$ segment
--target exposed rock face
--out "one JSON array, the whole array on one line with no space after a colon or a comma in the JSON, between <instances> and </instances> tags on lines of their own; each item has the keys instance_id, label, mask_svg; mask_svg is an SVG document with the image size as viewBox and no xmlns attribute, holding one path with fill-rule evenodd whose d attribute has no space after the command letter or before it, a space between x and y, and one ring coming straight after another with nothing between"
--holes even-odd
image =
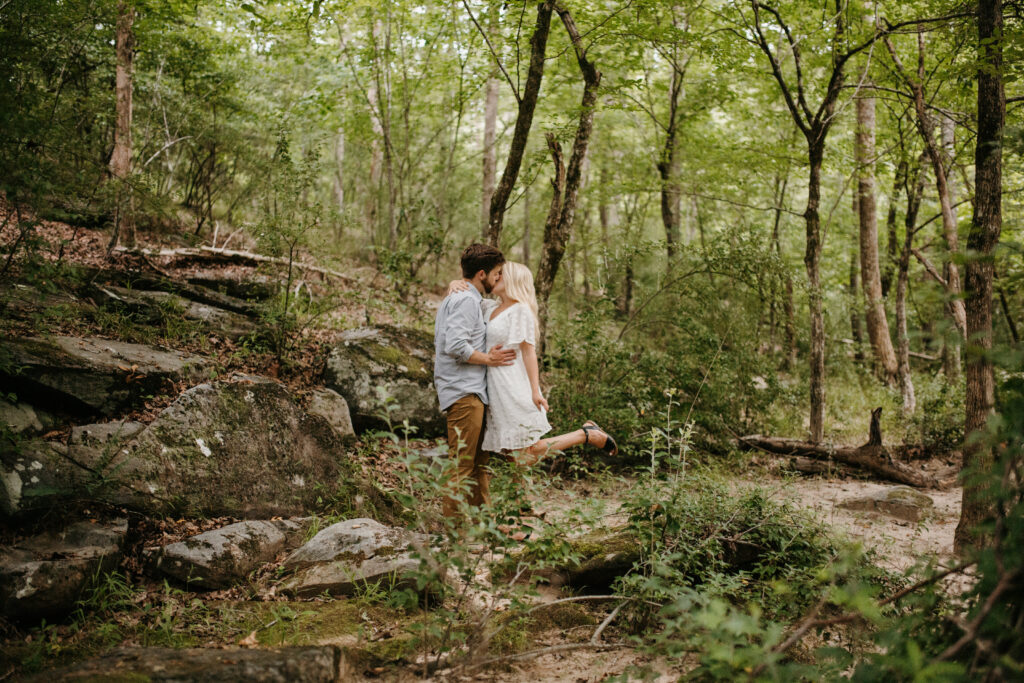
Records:
<instances>
[{"instance_id":1,"label":"exposed rock face","mask_svg":"<svg viewBox=\"0 0 1024 683\"><path fill-rule=\"evenodd\" d=\"M283 585L283 591L301 597L311 597L327 592L334 595L349 595L366 582L384 580L389 587L400 588L416 585L410 574L419 568L419 560L412 556L414 544L424 547L427 538L406 530L387 527L372 519L360 518L337 523L323 530L285 560L285 568L296 571L296 575Z\"/></svg>"},{"instance_id":2,"label":"exposed rock face","mask_svg":"<svg viewBox=\"0 0 1024 683\"><path fill-rule=\"evenodd\" d=\"M273 561L277 554L285 547L287 527L275 521L244 521L193 536L183 541L170 544L146 553L149 566L152 572L169 577L199 589L213 589L226 588L242 581L255 569L265 563Z\"/></svg>"},{"instance_id":3,"label":"exposed rock face","mask_svg":"<svg viewBox=\"0 0 1024 683\"><path fill-rule=\"evenodd\" d=\"M253 518L299 514L317 501L317 484L334 488L342 471L356 495L358 478L352 465L345 460L343 442L323 417L307 414L296 405L286 388L275 382L259 378L245 378L240 381L201 384L185 392L156 418L111 464L125 485L128 502L155 513L175 512L204 515L228 515Z\"/></svg>"},{"instance_id":4,"label":"exposed rock face","mask_svg":"<svg viewBox=\"0 0 1024 683\"><path fill-rule=\"evenodd\" d=\"M255 330L255 324L252 319L239 313L206 303L197 301L166 291L151 291L131 289L114 285L98 287L97 292L106 307L121 309L131 314L141 322L148 324L160 324L165 317L177 317L203 324L205 330L219 333L231 339L236 339Z\"/></svg>"},{"instance_id":5,"label":"exposed rock face","mask_svg":"<svg viewBox=\"0 0 1024 683\"><path fill-rule=\"evenodd\" d=\"M366 504L380 513L388 506L381 495L363 480L354 464L346 458L344 441L323 417L304 412L282 384L259 378L237 379L194 386L166 408L152 423L126 443L101 439L135 430L134 424L92 425L74 432L69 446L38 441L22 444L17 451L0 449L0 508L8 515L45 507L68 497L96 500L129 507L150 515L227 515L250 519L300 515L315 505L325 490L335 496L350 496L348 504L355 510Z\"/></svg>"},{"instance_id":6,"label":"exposed rock face","mask_svg":"<svg viewBox=\"0 0 1024 683\"><path fill-rule=\"evenodd\" d=\"M205 359L180 352L162 350L149 346L96 338L79 338L58 336L51 339L37 338L8 339L3 341L9 363L20 370L16 375L0 375L0 379L17 389L18 397L63 413L112 415L140 404L144 396L160 392L168 382L198 378L209 364Z\"/></svg>"},{"instance_id":7,"label":"exposed rock face","mask_svg":"<svg viewBox=\"0 0 1024 683\"><path fill-rule=\"evenodd\" d=\"M0 397L0 424L6 425L11 431L17 434L22 433L30 434L40 432L53 424L52 419L44 413L40 412L27 403L9 403Z\"/></svg>"},{"instance_id":8,"label":"exposed rock face","mask_svg":"<svg viewBox=\"0 0 1024 683\"><path fill-rule=\"evenodd\" d=\"M320 389L313 391L308 408L309 413L323 417L342 437L354 437L355 433L353 427L349 406L343 397L331 389Z\"/></svg>"},{"instance_id":9,"label":"exposed rock face","mask_svg":"<svg viewBox=\"0 0 1024 683\"><path fill-rule=\"evenodd\" d=\"M239 681L270 683L332 683L351 680L351 668L344 654L339 648L331 646L310 646L273 649L229 649L121 648L102 657L38 675L27 680L42 683L54 681L143 681L185 683L233 683Z\"/></svg>"},{"instance_id":10,"label":"exposed rock face","mask_svg":"<svg viewBox=\"0 0 1024 683\"><path fill-rule=\"evenodd\" d=\"M854 510L875 512L885 514L909 522L917 522L924 518L934 505L933 500L927 495L907 486L892 486L868 496L849 499L838 503L838 507Z\"/></svg>"},{"instance_id":11,"label":"exposed rock face","mask_svg":"<svg viewBox=\"0 0 1024 683\"><path fill-rule=\"evenodd\" d=\"M2 613L15 618L37 620L45 617L67 613L72 609L89 582L99 575L114 570L121 560L121 546L128 527L125 519L106 524L83 522L73 524L63 534L39 536L28 540L15 547L0 549L0 604Z\"/></svg>"},{"instance_id":12,"label":"exposed rock face","mask_svg":"<svg viewBox=\"0 0 1024 683\"><path fill-rule=\"evenodd\" d=\"M410 328L380 327L347 331L329 355L325 371L325 384L345 398L351 411L353 424L357 430L386 426L380 415L386 411L382 398L386 396L394 399L393 409L389 413L392 424L397 428L406 420L417 429L418 436L442 436L445 428L445 419L440 411L433 382L433 341L430 335Z\"/></svg>"}]
</instances>

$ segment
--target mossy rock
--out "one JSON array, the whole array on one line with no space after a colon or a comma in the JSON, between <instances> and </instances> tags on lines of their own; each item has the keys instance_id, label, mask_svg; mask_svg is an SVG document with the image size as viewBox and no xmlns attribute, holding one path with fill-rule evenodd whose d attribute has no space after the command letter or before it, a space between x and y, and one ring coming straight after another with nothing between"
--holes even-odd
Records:
<instances>
[{"instance_id":1,"label":"mossy rock","mask_svg":"<svg viewBox=\"0 0 1024 683\"><path fill-rule=\"evenodd\" d=\"M388 424L382 415L387 414L396 430L404 421L417 428L417 435L430 437L444 435L445 418L440 411L433 381L433 339L429 334L410 328L382 326L375 328L362 328L344 333L329 355L325 371L325 384L345 398L351 411L353 425L357 431L382 428Z\"/></svg>"}]
</instances>

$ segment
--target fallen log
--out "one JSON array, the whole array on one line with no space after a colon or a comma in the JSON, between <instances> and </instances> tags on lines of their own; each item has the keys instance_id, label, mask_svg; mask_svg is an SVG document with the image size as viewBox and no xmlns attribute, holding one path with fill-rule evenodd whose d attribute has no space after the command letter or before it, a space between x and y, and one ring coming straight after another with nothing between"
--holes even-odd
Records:
<instances>
[{"instance_id":1,"label":"fallen log","mask_svg":"<svg viewBox=\"0 0 1024 683\"><path fill-rule=\"evenodd\" d=\"M125 252L139 251L144 255L165 258L190 258L217 259L230 262L251 264L268 263L286 267L290 265L294 268L340 279L349 283L354 283L355 279L338 271L298 261L289 262L287 258L272 257L245 251L230 250L218 247L201 246L194 248L162 249L144 249L140 250L119 246L114 251Z\"/></svg>"},{"instance_id":2,"label":"fallen log","mask_svg":"<svg viewBox=\"0 0 1024 683\"><path fill-rule=\"evenodd\" d=\"M833 462L800 456L792 456L781 464L782 468L806 474L818 474L850 476L854 474L854 470L848 466L838 462Z\"/></svg>"},{"instance_id":3,"label":"fallen log","mask_svg":"<svg viewBox=\"0 0 1024 683\"><path fill-rule=\"evenodd\" d=\"M882 442L880 423L881 408L876 408L872 413L869 442L859 447L829 446L795 439L757 435L739 437L738 444L741 448L761 450L779 455L800 456L821 460L830 460L865 470L881 478L919 488L943 488L949 483L895 460Z\"/></svg>"}]
</instances>

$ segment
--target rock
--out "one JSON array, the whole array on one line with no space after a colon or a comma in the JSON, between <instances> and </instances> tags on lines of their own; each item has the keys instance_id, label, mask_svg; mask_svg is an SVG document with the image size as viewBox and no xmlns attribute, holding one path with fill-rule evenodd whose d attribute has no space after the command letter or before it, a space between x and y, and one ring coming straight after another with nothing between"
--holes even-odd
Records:
<instances>
[{"instance_id":1,"label":"rock","mask_svg":"<svg viewBox=\"0 0 1024 683\"><path fill-rule=\"evenodd\" d=\"M351 411L353 425L358 430L384 427L387 423L380 416L387 411L394 429L399 429L404 421L417 428L416 435L429 437L442 436L445 431L445 419L440 411L433 381L433 341L430 335L414 329L385 326L377 328L362 328L344 333L330 354L325 368L325 384L345 398ZM386 411L381 397L394 399L393 410Z\"/></svg>"},{"instance_id":2,"label":"rock","mask_svg":"<svg viewBox=\"0 0 1024 683\"><path fill-rule=\"evenodd\" d=\"M268 521L244 521L192 536L184 541L169 544L158 549L146 552L147 565L151 571L188 584L193 588L206 589L227 588L242 581L256 568L275 559L276 555L285 547L286 535L275 523Z\"/></svg>"},{"instance_id":3,"label":"rock","mask_svg":"<svg viewBox=\"0 0 1024 683\"><path fill-rule=\"evenodd\" d=\"M319 389L313 391L307 410L310 414L322 416L342 437L353 437L355 434L348 405L344 398L336 392L330 389Z\"/></svg>"},{"instance_id":4,"label":"rock","mask_svg":"<svg viewBox=\"0 0 1024 683\"><path fill-rule=\"evenodd\" d=\"M73 427L67 448L67 457L78 462L95 462L102 461L104 457L112 458L116 449L125 444L146 427L143 423L133 421L118 420L113 422L82 425Z\"/></svg>"},{"instance_id":5,"label":"rock","mask_svg":"<svg viewBox=\"0 0 1024 683\"><path fill-rule=\"evenodd\" d=\"M181 352L161 350L151 346L94 338L81 338L58 336L51 338L19 338L3 340L7 357L0 367L15 367L19 370L13 374L0 374L0 378L18 388L18 397L36 405L54 406L61 413L112 415L141 404L145 396L161 392L171 382L198 378L210 363L204 359Z\"/></svg>"},{"instance_id":6,"label":"rock","mask_svg":"<svg viewBox=\"0 0 1024 683\"><path fill-rule=\"evenodd\" d=\"M152 514L227 515L251 519L297 515L316 505L324 486L334 496L348 496L348 504L357 509L361 503L382 506L382 497L362 479L354 463L346 458L344 442L323 417L303 412L282 384L261 378L239 378L192 387L171 404L108 465L120 493L106 498Z\"/></svg>"},{"instance_id":7,"label":"rock","mask_svg":"<svg viewBox=\"0 0 1024 683\"><path fill-rule=\"evenodd\" d=\"M171 292L138 290L112 285L105 285L97 289L97 296L107 308L120 308L132 314L146 324L159 325L167 318L181 318L203 324L204 331L215 332L232 339L237 339L255 330L255 323L247 316L206 303L192 300Z\"/></svg>"},{"instance_id":8,"label":"rock","mask_svg":"<svg viewBox=\"0 0 1024 683\"><path fill-rule=\"evenodd\" d=\"M352 679L352 667L343 651L335 646L305 646L272 649L134 648L117 649L102 657L80 662L27 679L39 683L49 683L56 680L73 681L141 681L185 683L231 683L238 681L269 683L290 683L297 680L306 683L334 683Z\"/></svg>"},{"instance_id":9,"label":"rock","mask_svg":"<svg viewBox=\"0 0 1024 683\"><path fill-rule=\"evenodd\" d=\"M87 586L100 575L114 570L120 562L122 543L127 531L127 521L122 519L105 524L82 522L71 525L61 534L49 534L26 540L13 547L0 549L0 602L3 614L20 619L38 619L71 611Z\"/></svg>"},{"instance_id":10,"label":"rock","mask_svg":"<svg viewBox=\"0 0 1024 683\"><path fill-rule=\"evenodd\" d=\"M282 586L283 592L302 597L312 597L327 592L333 595L349 595L366 583L384 580L389 588L415 587L415 579L411 574L419 569L420 561L412 556L414 544L424 546L427 538L406 530L388 527L372 519L360 518L337 523L321 531L284 561L284 567L297 573Z\"/></svg>"},{"instance_id":11,"label":"rock","mask_svg":"<svg viewBox=\"0 0 1024 683\"><path fill-rule=\"evenodd\" d=\"M187 278L189 283L210 289L244 301L264 301L272 298L278 294L285 283L278 283L268 276L251 273L244 278L237 278L219 269L200 270Z\"/></svg>"},{"instance_id":12,"label":"rock","mask_svg":"<svg viewBox=\"0 0 1024 683\"><path fill-rule=\"evenodd\" d=\"M9 403L0 397L0 424L4 424L14 433L38 433L44 429L44 425L36 411L32 406L25 403Z\"/></svg>"},{"instance_id":13,"label":"rock","mask_svg":"<svg viewBox=\"0 0 1024 683\"><path fill-rule=\"evenodd\" d=\"M0 443L0 512L9 517L17 516L27 511L47 509L62 500L76 498L89 490L94 474L76 464L56 450L54 445L36 439L15 445L5 441Z\"/></svg>"},{"instance_id":14,"label":"rock","mask_svg":"<svg viewBox=\"0 0 1024 683\"><path fill-rule=\"evenodd\" d=\"M913 488L906 486L892 486L868 496L848 499L838 503L838 507L853 510L877 512L910 522L918 522L930 511L934 504L933 500L928 496Z\"/></svg>"}]
</instances>

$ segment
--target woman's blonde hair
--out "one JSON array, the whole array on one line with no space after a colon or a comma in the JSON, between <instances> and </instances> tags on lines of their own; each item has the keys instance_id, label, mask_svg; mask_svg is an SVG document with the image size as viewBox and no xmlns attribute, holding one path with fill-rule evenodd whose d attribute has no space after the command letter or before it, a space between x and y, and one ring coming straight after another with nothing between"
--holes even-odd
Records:
<instances>
[{"instance_id":1,"label":"woman's blonde hair","mask_svg":"<svg viewBox=\"0 0 1024 683\"><path fill-rule=\"evenodd\" d=\"M505 262L501 277L505 283L505 298L511 299L527 305L533 316L539 331L539 321L538 308L533 275L529 268L522 264L514 262Z\"/></svg>"}]
</instances>

